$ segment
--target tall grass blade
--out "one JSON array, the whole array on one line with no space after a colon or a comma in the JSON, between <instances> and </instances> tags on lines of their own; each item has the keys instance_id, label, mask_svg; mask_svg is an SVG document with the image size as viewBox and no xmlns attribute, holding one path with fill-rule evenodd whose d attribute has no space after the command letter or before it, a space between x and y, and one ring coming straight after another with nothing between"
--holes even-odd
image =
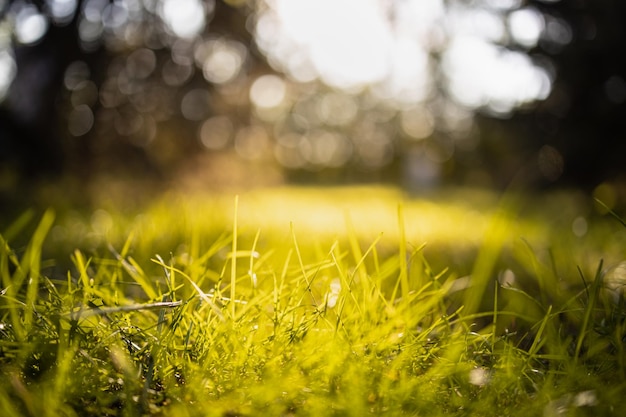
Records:
<instances>
[{"instance_id":1,"label":"tall grass blade","mask_svg":"<svg viewBox=\"0 0 626 417\"><path fill-rule=\"evenodd\" d=\"M594 196L594 200L601 206L619 222L622 226L626 227L626 221L619 216L616 212L609 207L602 201Z\"/></svg>"},{"instance_id":2,"label":"tall grass blade","mask_svg":"<svg viewBox=\"0 0 626 417\"><path fill-rule=\"evenodd\" d=\"M163 263L156 259L151 260L162 267L169 267L171 271L175 271L180 275L187 280L194 289L197 295L205 302L206 302L218 317L223 320L224 318L222 312L218 306L214 303L213 299L213 294L207 294L195 283L191 277L180 270L167 265ZM179 302L172 302L168 303L152 303L148 305L155 305L155 308L166 307L170 306L175 307ZM222 296L221 300L229 301L232 303L236 303L236 300L232 299L225 299Z\"/></svg>"},{"instance_id":3,"label":"tall grass blade","mask_svg":"<svg viewBox=\"0 0 626 417\"><path fill-rule=\"evenodd\" d=\"M55 215L52 210L48 210L44 214L32 237L21 263L22 274L29 276L27 287L25 302L27 306L24 316L24 327L27 332L32 324L33 314L39 290L40 271L42 252L42 246L47 235L54 222Z\"/></svg>"},{"instance_id":4,"label":"tall grass blade","mask_svg":"<svg viewBox=\"0 0 626 417\"><path fill-rule=\"evenodd\" d=\"M471 274L471 287L465 292L464 299L464 314L470 315L477 312L481 306L484 294L490 281L493 277L493 272L500 254L505 245L505 241L510 235L509 229L513 222L512 215L514 206L516 202L514 195L509 193L503 197L499 206L493 215L486 230L483 244L479 252Z\"/></svg>"},{"instance_id":5,"label":"tall grass blade","mask_svg":"<svg viewBox=\"0 0 626 417\"><path fill-rule=\"evenodd\" d=\"M300 269L304 280L306 284L306 291L310 296L315 306L319 305L311 289L312 281L308 279L308 274L305 267L300 248L297 241L293 223L290 223L291 234L294 247L298 260Z\"/></svg>"},{"instance_id":6,"label":"tall grass blade","mask_svg":"<svg viewBox=\"0 0 626 417\"><path fill-rule=\"evenodd\" d=\"M173 301L169 302L142 303L119 306L105 307L101 307L78 310L64 315L72 320L84 319L95 316L106 316L117 313L154 310L158 310L166 308L174 308L183 305L183 301Z\"/></svg>"},{"instance_id":7,"label":"tall grass blade","mask_svg":"<svg viewBox=\"0 0 626 417\"><path fill-rule=\"evenodd\" d=\"M542 338L548 322L551 317L552 306L550 305L538 329L532 344L528 351L529 358L534 357L537 353L541 346L544 341Z\"/></svg>"},{"instance_id":8,"label":"tall grass blade","mask_svg":"<svg viewBox=\"0 0 626 417\"><path fill-rule=\"evenodd\" d=\"M83 288L83 293L87 296L90 292L91 285L90 278L88 272L88 267L92 259L86 259L80 250L76 249L72 257L72 260L79 274L79 280Z\"/></svg>"},{"instance_id":9,"label":"tall grass blade","mask_svg":"<svg viewBox=\"0 0 626 417\"><path fill-rule=\"evenodd\" d=\"M233 234L232 243L232 253L231 266L230 289L231 313L233 320L236 316L236 304L234 301L236 298L236 290L237 268L237 258L238 230L238 210L239 196L236 194L234 202Z\"/></svg>"},{"instance_id":10,"label":"tall grass blade","mask_svg":"<svg viewBox=\"0 0 626 417\"><path fill-rule=\"evenodd\" d=\"M398 215L399 246L399 278L402 298L406 300L410 291L408 275L407 243L406 238L406 230L404 216L404 212L402 204L398 204Z\"/></svg>"},{"instance_id":11,"label":"tall grass blade","mask_svg":"<svg viewBox=\"0 0 626 417\"><path fill-rule=\"evenodd\" d=\"M603 276L602 270L603 260L600 260L592 285L590 294L589 292L582 325L579 330L574 356L574 361L577 362L580 356L584 340L587 334L592 314L602 286ZM578 269L580 274L584 281L584 275L579 267Z\"/></svg>"},{"instance_id":12,"label":"tall grass blade","mask_svg":"<svg viewBox=\"0 0 626 417\"><path fill-rule=\"evenodd\" d=\"M122 254L117 252L112 245L109 245L109 249L114 255L123 268L142 289L150 300L158 300L159 298L151 280L147 277L140 265L131 257L124 258Z\"/></svg>"},{"instance_id":13,"label":"tall grass blade","mask_svg":"<svg viewBox=\"0 0 626 417\"><path fill-rule=\"evenodd\" d=\"M32 220L34 216L34 210L27 210L22 214L7 227L7 229L2 232L0 237L3 237L7 243L11 241L15 238L19 236Z\"/></svg>"}]
</instances>

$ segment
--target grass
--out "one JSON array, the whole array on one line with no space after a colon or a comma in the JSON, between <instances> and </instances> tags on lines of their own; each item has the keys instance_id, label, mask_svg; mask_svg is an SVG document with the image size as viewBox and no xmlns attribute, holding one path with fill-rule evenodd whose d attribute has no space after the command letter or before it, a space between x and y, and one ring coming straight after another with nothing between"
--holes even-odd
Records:
<instances>
[{"instance_id":1,"label":"grass","mask_svg":"<svg viewBox=\"0 0 626 417\"><path fill-rule=\"evenodd\" d=\"M626 227L593 213L592 201L572 205L571 195L547 200L456 191L427 199L409 198L392 189L273 189L234 196L183 196L169 193L143 210L129 213L109 202L90 212L28 212L5 227L0 240L0 406L3 416L308 416L414 415L547 416L625 415L626 385L624 300L621 290L626 274L622 261ZM589 230L578 237L571 231L572 220L584 217Z\"/></svg>"}]
</instances>

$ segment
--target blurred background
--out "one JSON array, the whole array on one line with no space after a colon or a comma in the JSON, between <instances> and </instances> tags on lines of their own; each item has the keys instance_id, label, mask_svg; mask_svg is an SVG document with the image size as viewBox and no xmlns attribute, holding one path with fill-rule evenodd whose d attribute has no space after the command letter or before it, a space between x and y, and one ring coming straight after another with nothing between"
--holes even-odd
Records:
<instances>
[{"instance_id":1,"label":"blurred background","mask_svg":"<svg viewBox=\"0 0 626 417\"><path fill-rule=\"evenodd\" d=\"M391 183L417 193L448 185L501 189L516 181L536 189L571 187L615 193L605 185L622 183L626 170L626 2L620 0L27 0L0 0L0 195L13 197L27 188L63 183L80 198L89 190L114 194L118 188L133 193L177 187L196 189L217 189L289 183L302 184Z\"/></svg>"}]
</instances>

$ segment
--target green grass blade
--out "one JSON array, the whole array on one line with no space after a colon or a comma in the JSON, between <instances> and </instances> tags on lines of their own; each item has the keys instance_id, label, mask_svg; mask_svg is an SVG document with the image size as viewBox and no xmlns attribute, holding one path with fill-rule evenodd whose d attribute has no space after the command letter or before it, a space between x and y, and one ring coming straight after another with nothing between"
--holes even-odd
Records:
<instances>
[{"instance_id":1,"label":"green grass blade","mask_svg":"<svg viewBox=\"0 0 626 417\"><path fill-rule=\"evenodd\" d=\"M592 285L591 291L588 295L587 304L585 310L582 324L579 330L574 356L574 360L576 363L579 359L584 340L587 334L591 319L599 294L600 290L602 287L603 275L602 271L603 261L601 260L598 266ZM584 281L584 276L579 267L579 272Z\"/></svg>"},{"instance_id":2,"label":"green grass blade","mask_svg":"<svg viewBox=\"0 0 626 417\"><path fill-rule=\"evenodd\" d=\"M512 193L507 193L502 199L498 208L491 218L485 234L484 240L479 252L471 274L472 286L465 292L464 301L465 308L464 314L472 314L478 311L481 306L484 294L493 276L493 272L500 254L505 244L506 239L509 238L509 229L513 223L513 208L516 204L517 200Z\"/></svg>"},{"instance_id":3,"label":"green grass blade","mask_svg":"<svg viewBox=\"0 0 626 417\"><path fill-rule=\"evenodd\" d=\"M236 316L236 304L234 301L236 298L236 291L237 269L237 260L238 229L238 211L239 197L237 194L234 201L233 233L231 266L230 289L231 313L233 320Z\"/></svg>"},{"instance_id":4,"label":"green grass blade","mask_svg":"<svg viewBox=\"0 0 626 417\"><path fill-rule=\"evenodd\" d=\"M594 200L601 206L623 226L626 227L626 221L619 216L616 212L609 207L602 201L594 196Z\"/></svg>"},{"instance_id":5,"label":"green grass blade","mask_svg":"<svg viewBox=\"0 0 626 417\"><path fill-rule=\"evenodd\" d=\"M401 293L401 298L406 299L410 291L408 275L407 243L406 236L406 229L404 216L404 212L402 204L399 204L397 209L399 238L399 278Z\"/></svg>"},{"instance_id":6,"label":"green grass blade","mask_svg":"<svg viewBox=\"0 0 626 417\"><path fill-rule=\"evenodd\" d=\"M41 258L44 241L48 233L54 222L55 215L52 210L48 210L44 214L32 237L22 261L21 266L23 274L29 277L26 294L25 302L27 308L24 314L24 326L27 333L32 325L33 314L38 296L39 289ZM14 283L17 288L18 283Z\"/></svg>"},{"instance_id":7,"label":"green grass blade","mask_svg":"<svg viewBox=\"0 0 626 417\"><path fill-rule=\"evenodd\" d=\"M109 249L114 255L122 267L130 276L142 289L150 300L159 300L159 296L155 289L153 284L141 267L133 258L130 257L124 258L121 253L116 252L114 248L109 244ZM163 265L164 269L167 266Z\"/></svg>"},{"instance_id":8,"label":"green grass blade","mask_svg":"<svg viewBox=\"0 0 626 417\"><path fill-rule=\"evenodd\" d=\"M20 235L32 220L34 216L34 210L27 210L22 214L15 220L2 232L1 237L7 242L11 242L12 240Z\"/></svg>"},{"instance_id":9,"label":"green grass blade","mask_svg":"<svg viewBox=\"0 0 626 417\"><path fill-rule=\"evenodd\" d=\"M532 344L528 351L529 358L533 358L536 354L544 341L542 338L548 322L551 317L552 306L549 306L547 311L543 319L540 324L539 328L535 336Z\"/></svg>"}]
</instances>

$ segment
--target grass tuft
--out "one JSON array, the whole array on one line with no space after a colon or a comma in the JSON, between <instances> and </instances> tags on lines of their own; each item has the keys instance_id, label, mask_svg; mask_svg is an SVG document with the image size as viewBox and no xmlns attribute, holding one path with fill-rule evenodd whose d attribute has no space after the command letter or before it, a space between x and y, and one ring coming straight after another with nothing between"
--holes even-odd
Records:
<instances>
[{"instance_id":1,"label":"grass tuft","mask_svg":"<svg viewBox=\"0 0 626 417\"><path fill-rule=\"evenodd\" d=\"M253 416L473 415L490 416L623 415L626 411L622 399L626 392L625 350L626 322L623 292L605 281L621 277L619 266L606 270L601 261L588 285L586 265L562 269L550 249L532 249L549 243L533 234L519 236L512 203L485 215L481 247L443 253L452 261L442 263L441 242L423 244L424 227L412 225L423 206L412 200L380 206L379 218L385 218L384 209L397 214L392 222L381 222L375 235L359 231L365 214L341 209L342 228L307 228L282 217L283 227L276 227L269 213L260 223L246 216L248 202L263 208L263 198L247 196L222 208L193 202L194 211L172 214L156 206L131 221L119 215L114 224L127 224L126 233L108 231L106 240L67 251L69 262L44 260L58 245L49 246L66 226L49 210L35 223L33 213L18 218L0 237L0 404L3 416L197 416ZM214 211L210 221L196 214Z\"/></svg>"}]
</instances>

